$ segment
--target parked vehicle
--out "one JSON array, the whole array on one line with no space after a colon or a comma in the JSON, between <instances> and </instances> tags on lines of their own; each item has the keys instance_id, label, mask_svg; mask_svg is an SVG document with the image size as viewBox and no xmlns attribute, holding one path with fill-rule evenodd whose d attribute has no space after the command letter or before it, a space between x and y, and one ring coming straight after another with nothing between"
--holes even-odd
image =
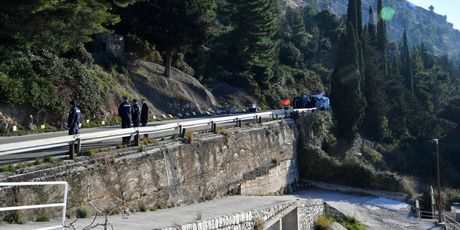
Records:
<instances>
[{"instance_id":1,"label":"parked vehicle","mask_svg":"<svg viewBox=\"0 0 460 230\"><path fill-rule=\"evenodd\" d=\"M326 97L324 93L319 93L321 94L309 95L304 95L299 97L295 97L293 101L293 107L294 109L307 108L316 108L322 110L330 110L330 101L328 97Z\"/></svg>"}]
</instances>

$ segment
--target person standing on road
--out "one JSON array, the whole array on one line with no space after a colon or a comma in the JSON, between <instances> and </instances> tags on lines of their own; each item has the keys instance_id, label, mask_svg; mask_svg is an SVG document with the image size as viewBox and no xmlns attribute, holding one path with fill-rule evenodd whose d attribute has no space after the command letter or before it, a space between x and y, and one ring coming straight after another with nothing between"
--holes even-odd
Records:
<instances>
[{"instance_id":1,"label":"person standing on road","mask_svg":"<svg viewBox=\"0 0 460 230\"><path fill-rule=\"evenodd\" d=\"M142 106L141 111L141 116L140 118L142 127L146 127L148 122L149 112L149 108L147 104L145 99L141 99ZM144 139L148 139L148 134L144 134Z\"/></svg>"},{"instance_id":2,"label":"person standing on road","mask_svg":"<svg viewBox=\"0 0 460 230\"><path fill-rule=\"evenodd\" d=\"M145 100L146 99L142 99L141 101L142 105L141 114L141 124L143 127L147 126L149 114L149 108Z\"/></svg>"},{"instance_id":3,"label":"person standing on road","mask_svg":"<svg viewBox=\"0 0 460 230\"><path fill-rule=\"evenodd\" d=\"M128 99L125 95L123 98L123 102L120 105L118 111L118 113L121 119L121 124L123 129L132 127L131 126L131 118L132 110L131 105L128 101ZM123 144L129 144L130 138L130 136L126 137L123 137Z\"/></svg>"},{"instance_id":4,"label":"person standing on road","mask_svg":"<svg viewBox=\"0 0 460 230\"><path fill-rule=\"evenodd\" d=\"M141 110L136 99L133 99L132 104L132 117L133 127L139 127L140 125L141 114Z\"/></svg>"},{"instance_id":5,"label":"person standing on road","mask_svg":"<svg viewBox=\"0 0 460 230\"><path fill-rule=\"evenodd\" d=\"M68 134L70 135L74 135L79 134L80 125L82 121L82 117L81 112L77 105L76 100L75 102L74 100L70 102L71 108L68 117L68 123L67 123L69 130ZM70 152L77 152L80 147L78 144L72 144L68 147L70 147Z\"/></svg>"},{"instance_id":6,"label":"person standing on road","mask_svg":"<svg viewBox=\"0 0 460 230\"><path fill-rule=\"evenodd\" d=\"M136 99L133 99L132 104L132 117L133 127L139 127L140 125L140 117L141 113L140 108ZM134 143L137 143L139 138L138 135L135 135L134 138Z\"/></svg>"},{"instance_id":7,"label":"person standing on road","mask_svg":"<svg viewBox=\"0 0 460 230\"><path fill-rule=\"evenodd\" d=\"M80 125L82 121L82 117L80 109L77 106L77 105L76 101L70 101L71 109L68 116L68 121L69 135L72 135L79 134Z\"/></svg>"}]
</instances>

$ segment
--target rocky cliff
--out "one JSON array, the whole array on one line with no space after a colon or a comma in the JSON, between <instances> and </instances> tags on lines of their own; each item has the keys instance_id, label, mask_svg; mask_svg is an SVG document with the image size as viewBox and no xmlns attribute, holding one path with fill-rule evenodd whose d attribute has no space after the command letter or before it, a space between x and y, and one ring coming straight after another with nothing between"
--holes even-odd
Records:
<instances>
[{"instance_id":1,"label":"rocky cliff","mask_svg":"<svg viewBox=\"0 0 460 230\"><path fill-rule=\"evenodd\" d=\"M436 10L433 12L415 5L405 0L383 0L384 7L388 7L394 14L387 23L388 34L391 40L401 42L403 31L406 27L410 46L416 46L423 42L427 45L435 55L449 54L452 58L458 58L460 50L460 32L453 28L452 23L448 22L447 16L437 14ZM341 16L346 14L347 10L348 0L286 0L292 6L300 6L309 4L322 10L327 10ZM375 11L377 7L377 0L362 0L363 23L367 23L368 19L368 9L371 5Z\"/></svg>"}]
</instances>

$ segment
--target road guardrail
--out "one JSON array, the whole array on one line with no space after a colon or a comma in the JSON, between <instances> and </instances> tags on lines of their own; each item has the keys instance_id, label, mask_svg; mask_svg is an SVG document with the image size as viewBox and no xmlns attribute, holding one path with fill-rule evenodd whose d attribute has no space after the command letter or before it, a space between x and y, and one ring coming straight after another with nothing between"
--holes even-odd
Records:
<instances>
[{"instance_id":1,"label":"road guardrail","mask_svg":"<svg viewBox=\"0 0 460 230\"><path fill-rule=\"evenodd\" d=\"M275 110L267 112L262 112L223 116L221 117L206 118L190 121L177 122L177 121L166 124L148 127L140 127L123 129L97 132L84 134L72 135L49 138L27 141L16 143L0 144L0 156L21 153L31 152L39 150L44 150L73 145L74 146L80 146L81 144L92 143L112 139L135 135L151 134L155 134L159 137L178 135L184 137L186 130L192 129L195 131L205 130L210 129L214 131L220 125L235 123L236 126L241 126L241 123L246 122L256 121L260 122L267 119L276 119L289 117L296 113L302 115L306 115L310 114L316 110L314 107L309 109L301 109ZM69 155L72 160L74 155L79 153L79 149L75 148ZM137 137L138 141L141 139Z\"/></svg>"}]
</instances>

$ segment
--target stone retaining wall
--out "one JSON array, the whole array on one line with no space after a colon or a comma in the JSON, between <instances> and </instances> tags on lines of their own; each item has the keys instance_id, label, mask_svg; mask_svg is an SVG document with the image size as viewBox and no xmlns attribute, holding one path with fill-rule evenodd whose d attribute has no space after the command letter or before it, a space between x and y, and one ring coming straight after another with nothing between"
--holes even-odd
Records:
<instances>
[{"instance_id":1,"label":"stone retaining wall","mask_svg":"<svg viewBox=\"0 0 460 230\"><path fill-rule=\"evenodd\" d=\"M314 221L325 212L325 204L323 200L302 200L286 202L265 208L246 212L229 215L202 221L198 221L194 223L168 227L160 230L175 230L179 229L184 230L254 230L256 221L263 221L260 223L265 223L271 219L276 217L279 213L293 205L297 207L297 212L298 230L314 230ZM263 230L270 226L263 226ZM293 229L283 229L286 230L295 230Z\"/></svg>"},{"instance_id":2,"label":"stone retaining wall","mask_svg":"<svg viewBox=\"0 0 460 230\"><path fill-rule=\"evenodd\" d=\"M191 144L180 141L166 141L146 148L142 153L135 148L117 150L94 157L78 157L76 161L65 161L55 165L43 165L19 171L14 174L0 174L0 181L67 181L70 187L68 198L68 212L72 217L78 208L88 206L88 197L99 198L93 202L101 210L122 207L138 210L141 205L152 207L165 207L198 202L222 196L240 193L242 183L244 192L250 190L245 182L275 172L270 170L289 171L288 177L282 180L259 179L258 185L264 184L272 190L279 190L296 178L296 165L297 129L290 119L283 123L275 123L265 126L256 126L226 130L218 134L204 134L193 137ZM62 191L53 186L30 187L0 190L0 206L11 206L29 204L61 202ZM44 210L27 211L26 216L32 219ZM59 216L60 210L56 209L49 217ZM274 166L277 161L281 164L278 168ZM252 189L252 193L258 192Z\"/></svg>"}]
</instances>

